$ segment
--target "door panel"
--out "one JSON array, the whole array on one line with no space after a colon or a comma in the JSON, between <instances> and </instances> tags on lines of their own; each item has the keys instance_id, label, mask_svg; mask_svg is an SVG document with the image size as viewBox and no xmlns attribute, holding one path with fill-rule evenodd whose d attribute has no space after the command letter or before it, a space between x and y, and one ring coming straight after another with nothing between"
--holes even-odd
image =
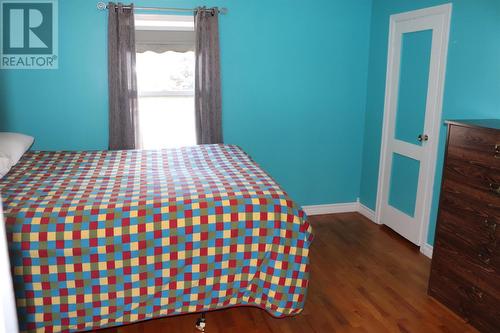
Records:
<instances>
[{"instance_id":1,"label":"door panel","mask_svg":"<svg viewBox=\"0 0 500 333\"><path fill-rule=\"evenodd\" d=\"M391 182L389 196L389 205L411 217L414 217L417 192L418 188L418 181L420 169L420 162L417 160L395 153L394 152L392 161Z\"/></svg>"},{"instance_id":2,"label":"door panel","mask_svg":"<svg viewBox=\"0 0 500 333\"><path fill-rule=\"evenodd\" d=\"M396 116L396 125L395 138L412 144L423 145L417 139L417 135L424 132L425 118L431 54L432 42L432 30L425 30L421 31L402 33L400 74L398 104Z\"/></svg>"}]
</instances>

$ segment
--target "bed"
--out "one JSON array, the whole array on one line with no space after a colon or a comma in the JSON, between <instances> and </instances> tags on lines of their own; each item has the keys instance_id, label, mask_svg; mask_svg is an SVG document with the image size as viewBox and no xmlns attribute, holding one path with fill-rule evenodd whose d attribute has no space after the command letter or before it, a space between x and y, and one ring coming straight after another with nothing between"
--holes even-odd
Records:
<instances>
[{"instance_id":1,"label":"bed","mask_svg":"<svg viewBox=\"0 0 500 333\"><path fill-rule=\"evenodd\" d=\"M302 312L308 285L308 251L312 238L311 229L303 212L273 180L236 145L203 145L179 149L150 151L27 152L0 182L20 324L22 331L70 332L101 328L149 319L186 313L201 312L236 306L253 306L261 308L276 317L290 316Z\"/></svg>"}]
</instances>

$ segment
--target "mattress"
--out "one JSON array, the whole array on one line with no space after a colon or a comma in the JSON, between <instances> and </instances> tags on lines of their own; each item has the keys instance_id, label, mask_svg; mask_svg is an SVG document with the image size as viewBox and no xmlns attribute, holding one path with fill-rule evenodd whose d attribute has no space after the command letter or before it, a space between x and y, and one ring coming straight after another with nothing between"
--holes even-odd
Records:
<instances>
[{"instance_id":1,"label":"mattress","mask_svg":"<svg viewBox=\"0 0 500 333\"><path fill-rule=\"evenodd\" d=\"M204 145L179 149L148 151L28 152L0 182L21 331L69 332L94 329L178 314L207 311L234 306L253 306L261 308L277 318L302 312L309 280L308 263L309 246L312 239L311 229L303 212L268 174L236 145Z\"/></svg>"}]
</instances>

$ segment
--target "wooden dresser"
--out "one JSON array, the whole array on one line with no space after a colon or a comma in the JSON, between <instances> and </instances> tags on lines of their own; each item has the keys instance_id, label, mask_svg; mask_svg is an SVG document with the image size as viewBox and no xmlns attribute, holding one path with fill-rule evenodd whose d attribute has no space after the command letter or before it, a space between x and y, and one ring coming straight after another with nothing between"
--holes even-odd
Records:
<instances>
[{"instance_id":1,"label":"wooden dresser","mask_svg":"<svg viewBox=\"0 0 500 333\"><path fill-rule=\"evenodd\" d=\"M500 120L472 120L468 121L448 121L448 137L436 234L429 285L429 294L452 310L482 332L500 332L500 240L500 166Z\"/></svg>"}]
</instances>

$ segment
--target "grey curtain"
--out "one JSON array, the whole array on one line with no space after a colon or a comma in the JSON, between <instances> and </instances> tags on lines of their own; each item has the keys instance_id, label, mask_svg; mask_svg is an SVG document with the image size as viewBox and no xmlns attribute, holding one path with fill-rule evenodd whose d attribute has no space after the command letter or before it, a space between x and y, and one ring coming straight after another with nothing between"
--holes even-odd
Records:
<instances>
[{"instance_id":1,"label":"grey curtain","mask_svg":"<svg viewBox=\"0 0 500 333\"><path fill-rule=\"evenodd\" d=\"M218 18L218 12L217 8L207 10L206 8L199 8L196 13L195 18L196 46L195 50L196 54L195 97L196 131L198 144L214 144L223 142L222 133L221 92L220 67L219 37Z\"/></svg>"},{"instance_id":2,"label":"grey curtain","mask_svg":"<svg viewBox=\"0 0 500 333\"><path fill-rule=\"evenodd\" d=\"M109 3L108 30L108 60L109 94L109 150L117 150L136 149L139 145L137 87L135 67L136 60L135 45L135 34L133 5L124 8L122 4Z\"/></svg>"}]
</instances>

